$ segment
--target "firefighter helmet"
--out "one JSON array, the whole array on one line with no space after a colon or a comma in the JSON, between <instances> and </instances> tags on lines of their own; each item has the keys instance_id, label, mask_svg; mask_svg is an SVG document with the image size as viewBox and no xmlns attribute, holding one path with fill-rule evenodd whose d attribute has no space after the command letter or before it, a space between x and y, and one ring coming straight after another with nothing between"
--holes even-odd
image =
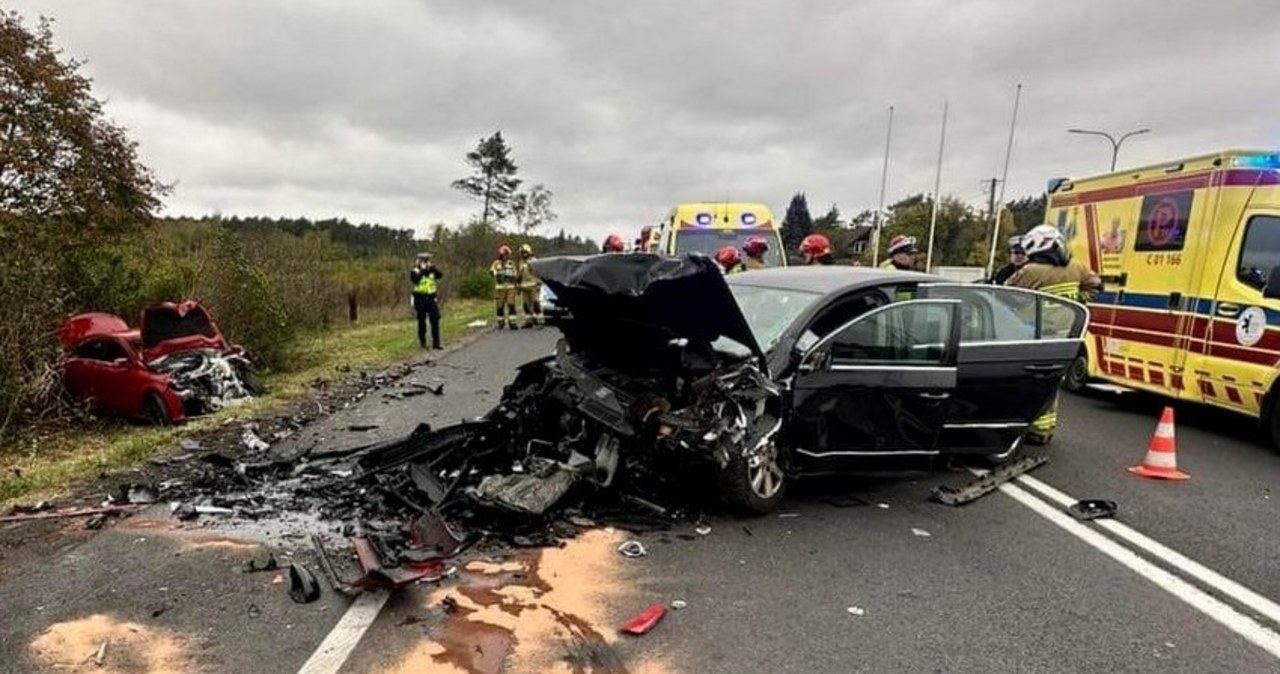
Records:
<instances>
[{"instance_id":1,"label":"firefighter helmet","mask_svg":"<svg viewBox=\"0 0 1280 674\"><path fill-rule=\"evenodd\" d=\"M917 241L914 237L903 235L894 236L889 243L887 251L888 255L892 256L899 253L914 253Z\"/></svg>"},{"instance_id":2,"label":"firefighter helmet","mask_svg":"<svg viewBox=\"0 0 1280 674\"><path fill-rule=\"evenodd\" d=\"M1021 244L1027 255L1032 255L1049 251L1062 245L1062 234L1057 228L1049 224L1042 224L1031 229L1022 237Z\"/></svg>"},{"instance_id":3,"label":"firefighter helmet","mask_svg":"<svg viewBox=\"0 0 1280 674\"><path fill-rule=\"evenodd\" d=\"M615 234L611 234L605 240L602 247L602 252L609 253L620 253L624 251L625 246L621 237Z\"/></svg>"},{"instance_id":4,"label":"firefighter helmet","mask_svg":"<svg viewBox=\"0 0 1280 674\"><path fill-rule=\"evenodd\" d=\"M743 249L748 256L756 258L763 256L768 250L768 243L763 237L757 236L752 236L747 239L743 247Z\"/></svg>"},{"instance_id":5,"label":"firefighter helmet","mask_svg":"<svg viewBox=\"0 0 1280 674\"><path fill-rule=\"evenodd\" d=\"M741 258L736 247L728 245L719 249L715 255L715 260L723 267L727 270L741 263Z\"/></svg>"},{"instance_id":6,"label":"firefighter helmet","mask_svg":"<svg viewBox=\"0 0 1280 674\"><path fill-rule=\"evenodd\" d=\"M506 244L501 244L497 250L497 255L499 259L504 259L508 258L511 254L511 248Z\"/></svg>"},{"instance_id":7,"label":"firefighter helmet","mask_svg":"<svg viewBox=\"0 0 1280 674\"><path fill-rule=\"evenodd\" d=\"M804 257L807 263L816 258L831 254L830 242L828 238L821 234L810 234L803 239L800 245L800 252Z\"/></svg>"}]
</instances>

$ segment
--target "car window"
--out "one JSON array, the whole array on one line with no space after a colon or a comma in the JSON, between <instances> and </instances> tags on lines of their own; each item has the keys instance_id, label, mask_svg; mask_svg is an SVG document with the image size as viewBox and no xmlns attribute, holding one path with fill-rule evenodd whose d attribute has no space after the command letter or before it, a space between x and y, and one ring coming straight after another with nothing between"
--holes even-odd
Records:
<instances>
[{"instance_id":1,"label":"car window","mask_svg":"<svg viewBox=\"0 0 1280 674\"><path fill-rule=\"evenodd\" d=\"M120 344L111 340L96 340L80 345L75 351L76 357L99 361L112 362L118 359L128 359L128 354Z\"/></svg>"},{"instance_id":2,"label":"car window","mask_svg":"<svg viewBox=\"0 0 1280 674\"><path fill-rule=\"evenodd\" d=\"M1237 277L1241 282L1259 289L1265 287L1267 278L1272 268L1280 264L1280 216L1259 215L1249 219L1246 228L1237 268Z\"/></svg>"},{"instance_id":3,"label":"car window","mask_svg":"<svg viewBox=\"0 0 1280 674\"><path fill-rule=\"evenodd\" d=\"M798 291L730 283L730 289L757 342L763 350L768 351L804 311L820 298L819 294Z\"/></svg>"},{"instance_id":4,"label":"car window","mask_svg":"<svg viewBox=\"0 0 1280 674\"><path fill-rule=\"evenodd\" d=\"M1050 296L1005 287L978 285L931 285L927 287L927 297L961 301L961 344L1027 341L1039 339L1071 339L1084 318L1077 305ZM1040 332L1038 337L1036 332L1038 319Z\"/></svg>"},{"instance_id":5,"label":"car window","mask_svg":"<svg viewBox=\"0 0 1280 674\"><path fill-rule=\"evenodd\" d=\"M951 329L952 312L948 304L917 302L892 305L866 316L843 328L832 337L829 343L831 363L840 364L858 364L931 365L941 363L945 354L947 337Z\"/></svg>"}]
</instances>

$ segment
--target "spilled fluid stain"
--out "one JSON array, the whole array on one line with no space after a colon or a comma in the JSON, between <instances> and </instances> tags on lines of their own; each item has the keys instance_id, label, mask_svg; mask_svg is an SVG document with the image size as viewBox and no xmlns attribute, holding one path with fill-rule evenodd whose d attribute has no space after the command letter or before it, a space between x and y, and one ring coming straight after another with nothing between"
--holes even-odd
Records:
<instances>
[{"instance_id":1,"label":"spilled fluid stain","mask_svg":"<svg viewBox=\"0 0 1280 674\"><path fill-rule=\"evenodd\" d=\"M189 660L186 639L180 635L130 622L123 622L109 615L98 614L79 619L53 624L29 644L30 655L48 670L63 672L93 672L99 674L174 674L197 671ZM96 657L101 654L100 666Z\"/></svg>"},{"instance_id":2,"label":"spilled fluid stain","mask_svg":"<svg viewBox=\"0 0 1280 674\"><path fill-rule=\"evenodd\" d=\"M457 610L422 643L382 673L499 674L503 672L554 672L568 674L669 674L670 670L663 662L642 662L628 666L613 647L618 638L609 605L626 602L633 592L616 549L623 536L609 529L586 532L561 548L519 552L513 559L501 563L473 562L464 565L459 586L437 590L427 598L427 607L438 607L447 596L457 602Z\"/></svg>"}]
</instances>

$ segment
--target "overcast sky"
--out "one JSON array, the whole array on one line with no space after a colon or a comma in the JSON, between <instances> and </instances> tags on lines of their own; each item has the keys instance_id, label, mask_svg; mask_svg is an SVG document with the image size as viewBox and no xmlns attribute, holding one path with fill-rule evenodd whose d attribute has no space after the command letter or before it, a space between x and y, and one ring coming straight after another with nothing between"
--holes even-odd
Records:
<instances>
[{"instance_id":1,"label":"overcast sky","mask_svg":"<svg viewBox=\"0 0 1280 674\"><path fill-rule=\"evenodd\" d=\"M110 116L129 128L144 161L176 186L164 213L336 216L423 231L434 222L463 222L476 207L448 184L468 172L462 157L481 136L502 129L526 182L548 185L565 229L598 238L614 230L632 234L682 200L764 201L781 214L794 191L806 191L813 212L836 202L845 216L877 204L888 107L896 106L888 200L932 189L943 101L951 101L942 191L984 205L982 180L1000 173L1016 83L1024 85L1007 192L1009 198L1039 193L1049 176L1082 176L1108 169L1111 148L1103 138L1067 135L1067 127L1154 130L1124 144L1122 168L1229 146L1280 146L1280 1L929 0L623 1L339 0L8 0L30 22L42 13L55 19L55 39L67 54L83 59Z\"/></svg>"}]
</instances>

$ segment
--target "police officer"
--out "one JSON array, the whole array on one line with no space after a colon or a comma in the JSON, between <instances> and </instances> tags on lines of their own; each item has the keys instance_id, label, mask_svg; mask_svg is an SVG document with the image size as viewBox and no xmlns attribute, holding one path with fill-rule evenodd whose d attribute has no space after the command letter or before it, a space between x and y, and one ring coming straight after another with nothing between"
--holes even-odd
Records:
<instances>
[{"instance_id":1,"label":"police officer","mask_svg":"<svg viewBox=\"0 0 1280 674\"><path fill-rule=\"evenodd\" d=\"M1052 225L1044 224L1031 229L1022 237L1021 244L1029 260L1007 280L1004 285L1037 290L1078 302L1090 302L1102 287L1101 279L1096 273L1071 260L1065 248L1060 231ZM1058 400L1056 393L1047 412L1032 421L1027 437L1029 443L1042 445L1049 443L1056 429Z\"/></svg>"},{"instance_id":2,"label":"police officer","mask_svg":"<svg viewBox=\"0 0 1280 674\"><path fill-rule=\"evenodd\" d=\"M421 348L426 348L426 326L429 319L432 341L432 348L438 350L442 348L440 334L440 312L438 302L438 282L444 274L434 266L430 253L421 251L416 257L415 265L410 272L413 303L417 320L417 335Z\"/></svg>"},{"instance_id":3,"label":"police officer","mask_svg":"<svg viewBox=\"0 0 1280 674\"><path fill-rule=\"evenodd\" d=\"M810 234L803 239L800 245L800 252L804 259L806 265L830 265L834 263L829 239L821 234Z\"/></svg>"},{"instance_id":4,"label":"police officer","mask_svg":"<svg viewBox=\"0 0 1280 674\"><path fill-rule=\"evenodd\" d=\"M715 255L715 259L725 274L732 274L746 271L746 268L736 247L732 245L728 245L719 249Z\"/></svg>"},{"instance_id":5,"label":"police officer","mask_svg":"<svg viewBox=\"0 0 1280 674\"><path fill-rule=\"evenodd\" d=\"M881 269L894 269L906 271L916 271L916 265L917 251L916 247L917 241L914 237L899 235L892 238L887 249L888 259L880 264Z\"/></svg>"},{"instance_id":6,"label":"police officer","mask_svg":"<svg viewBox=\"0 0 1280 674\"><path fill-rule=\"evenodd\" d=\"M1015 272L1027 263L1026 253L1022 246L1022 236L1015 236L1008 239L1009 255L1009 262L995 271L989 282L996 285L1004 285Z\"/></svg>"},{"instance_id":7,"label":"police officer","mask_svg":"<svg viewBox=\"0 0 1280 674\"><path fill-rule=\"evenodd\" d=\"M743 262L746 270L762 269L768 266L763 257L768 252L768 243L763 237L757 236L752 236L748 238L743 247L743 251L746 255L746 259Z\"/></svg>"},{"instance_id":8,"label":"police officer","mask_svg":"<svg viewBox=\"0 0 1280 674\"><path fill-rule=\"evenodd\" d=\"M524 317L524 328L531 328L542 323L539 296L540 282L534 274L531 265L534 259L533 250L531 244L525 243L520 246L519 254L520 258L517 264L518 282L518 291L520 295Z\"/></svg>"},{"instance_id":9,"label":"police officer","mask_svg":"<svg viewBox=\"0 0 1280 674\"><path fill-rule=\"evenodd\" d=\"M515 296L519 275L515 263L511 258L511 249L507 244L501 244L497 250L497 258L491 263L490 272L495 282L495 295L497 326L499 330L509 325L512 329L518 329L516 318Z\"/></svg>"}]
</instances>

